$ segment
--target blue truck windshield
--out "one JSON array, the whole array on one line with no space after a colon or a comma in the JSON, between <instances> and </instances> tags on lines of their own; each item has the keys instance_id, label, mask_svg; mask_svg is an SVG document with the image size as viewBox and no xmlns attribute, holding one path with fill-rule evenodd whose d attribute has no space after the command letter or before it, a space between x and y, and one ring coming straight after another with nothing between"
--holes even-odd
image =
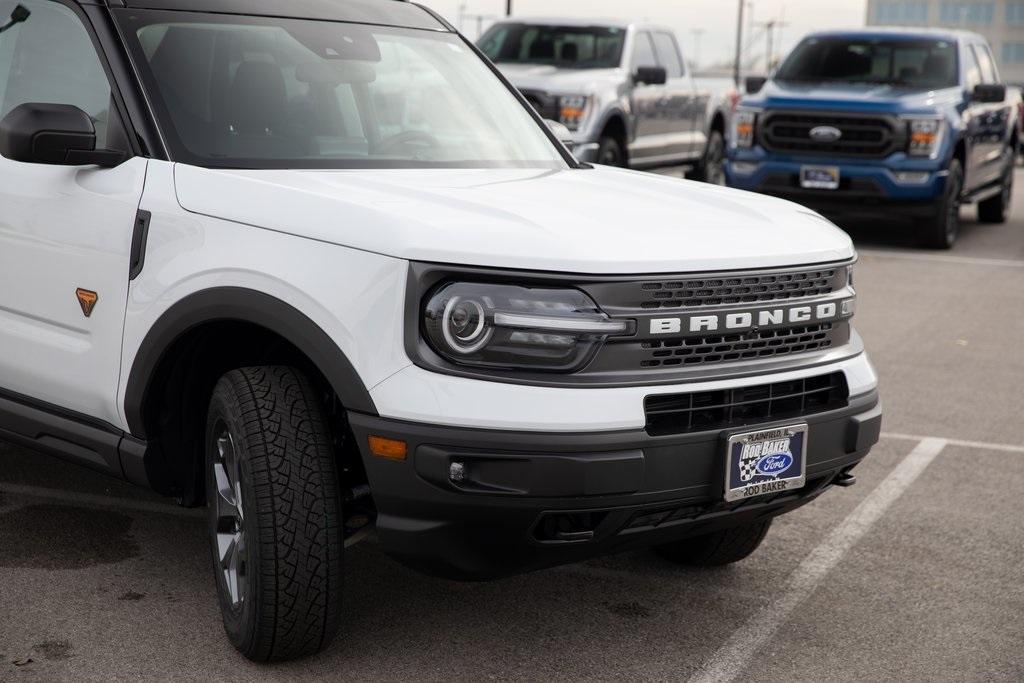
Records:
<instances>
[{"instance_id":1,"label":"blue truck windshield","mask_svg":"<svg viewBox=\"0 0 1024 683\"><path fill-rule=\"evenodd\" d=\"M492 27L479 43L482 51L495 63L522 63L552 65L562 68L587 69L617 68L621 62L626 32L622 27L563 26L505 23Z\"/></svg>"},{"instance_id":2,"label":"blue truck windshield","mask_svg":"<svg viewBox=\"0 0 1024 683\"><path fill-rule=\"evenodd\" d=\"M865 39L812 37L802 42L779 69L775 79L782 81L806 82L873 83L928 89L955 87L958 83L957 48L955 42L941 40Z\"/></svg>"}]
</instances>

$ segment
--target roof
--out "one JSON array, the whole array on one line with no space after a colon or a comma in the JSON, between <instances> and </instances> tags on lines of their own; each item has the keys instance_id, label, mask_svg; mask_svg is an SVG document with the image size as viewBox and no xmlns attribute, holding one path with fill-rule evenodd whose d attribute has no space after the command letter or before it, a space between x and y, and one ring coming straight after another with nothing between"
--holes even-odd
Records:
<instances>
[{"instance_id":1,"label":"roof","mask_svg":"<svg viewBox=\"0 0 1024 683\"><path fill-rule=\"evenodd\" d=\"M268 16L303 19L313 19L438 30L449 30L448 26L424 8L403 0L170 0L106 0L111 8L146 9ZM96 0L79 0L86 4L91 4Z\"/></svg>"},{"instance_id":2,"label":"roof","mask_svg":"<svg viewBox=\"0 0 1024 683\"><path fill-rule=\"evenodd\" d=\"M871 27L856 29L842 29L818 31L810 33L807 37L845 37L868 38L899 38L914 39L921 38L947 40L953 42L959 41L980 42L985 42L985 38L979 34L962 30L939 28L911 27Z\"/></svg>"}]
</instances>

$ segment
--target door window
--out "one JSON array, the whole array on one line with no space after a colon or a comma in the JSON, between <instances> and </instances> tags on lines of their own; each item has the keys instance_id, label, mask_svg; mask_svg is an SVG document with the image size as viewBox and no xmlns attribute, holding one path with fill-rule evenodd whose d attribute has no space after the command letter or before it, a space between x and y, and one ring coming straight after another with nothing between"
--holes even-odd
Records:
<instances>
[{"instance_id":1,"label":"door window","mask_svg":"<svg viewBox=\"0 0 1024 683\"><path fill-rule=\"evenodd\" d=\"M993 60L986 46L976 45L972 47L976 54L980 66L983 82L989 84L993 84L998 82L998 77Z\"/></svg>"},{"instance_id":2,"label":"door window","mask_svg":"<svg viewBox=\"0 0 1024 683\"><path fill-rule=\"evenodd\" d=\"M964 50L965 62L965 83L968 89L973 91L976 86L982 82L981 69L977 58L973 49L969 47Z\"/></svg>"},{"instance_id":3,"label":"door window","mask_svg":"<svg viewBox=\"0 0 1024 683\"><path fill-rule=\"evenodd\" d=\"M659 65L651 39L650 34L646 32L642 32L637 35L634 47L633 56L633 65L634 69L644 67L655 67Z\"/></svg>"},{"instance_id":4,"label":"door window","mask_svg":"<svg viewBox=\"0 0 1024 683\"><path fill-rule=\"evenodd\" d=\"M666 69L669 78L679 78L684 75L685 69L674 37L667 33L661 32L653 34L658 59Z\"/></svg>"},{"instance_id":5,"label":"door window","mask_svg":"<svg viewBox=\"0 0 1024 683\"><path fill-rule=\"evenodd\" d=\"M103 68L86 29L72 10L52 0L0 0L0 23L4 23L18 3L29 11L28 18L0 34L0 118L18 106L27 103L65 104L79 107L92 118L96 129L98 150L106 148L111 115L111 90Z\"/></svg>"}]
</instances>

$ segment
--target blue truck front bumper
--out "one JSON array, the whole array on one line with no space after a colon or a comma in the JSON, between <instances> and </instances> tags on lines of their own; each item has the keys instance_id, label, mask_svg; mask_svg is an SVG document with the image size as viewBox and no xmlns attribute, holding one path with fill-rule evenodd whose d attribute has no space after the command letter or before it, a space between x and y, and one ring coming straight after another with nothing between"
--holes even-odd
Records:
<instances>
[{"instance_id":1,"label":"blue truck front bumper","mask_svg":"<svg viewBox=\"0 0 1024 683\"><path fill-rule=\"evenodd\" d=\"M910 216L927 216L933 213L943 193L948 172L937 161L911 159L901 152L885 159L857 160L830 158L771 155L759 147L749 151L732 151L726 165L727 181L730 187L767 194L797 202L828 215L889 213L894 212ZM808 166L838 167L840 174L839 188L834 190L801 188L801 169Z\"/></svg>"}]
</instances>

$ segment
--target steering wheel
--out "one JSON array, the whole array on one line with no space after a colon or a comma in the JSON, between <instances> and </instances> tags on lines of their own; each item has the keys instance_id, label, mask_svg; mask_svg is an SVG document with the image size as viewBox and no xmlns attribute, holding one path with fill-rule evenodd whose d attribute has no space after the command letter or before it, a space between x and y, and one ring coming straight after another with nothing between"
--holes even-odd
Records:
<instances>
[{"instance_id":1,"label":"steering wheel","mask_svg":"<svg viewBox=\"0 0 1024 683\"><path fill-rule=\"evenodd\" d=\"M413 130L407 130L380 140L375 146L374 154L386 154L393 151L396 148L411 144L419 144L431 147L438 147L441 145L440 140L434 136L423 131Z\"/></svg>"}]
</instances>

